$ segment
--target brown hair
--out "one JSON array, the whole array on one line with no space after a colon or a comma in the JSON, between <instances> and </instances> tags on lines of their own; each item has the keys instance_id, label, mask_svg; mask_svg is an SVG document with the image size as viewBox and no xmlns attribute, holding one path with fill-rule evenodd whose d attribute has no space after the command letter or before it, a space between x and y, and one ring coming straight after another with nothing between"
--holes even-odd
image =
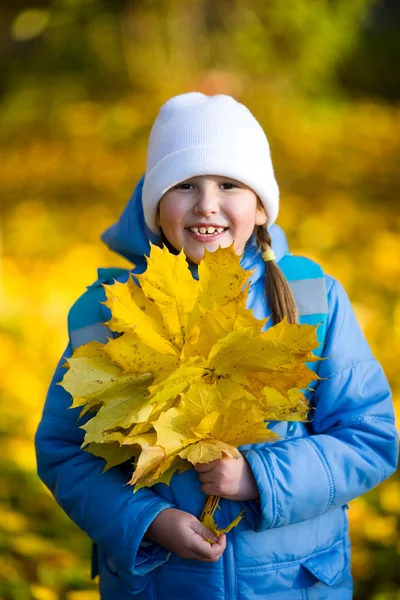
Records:
<instances>
[{"instance_id":1,"label":"brown hair","mask_svg":"<svg viewBox=\"0 0 400 600\"><path fill-rule=\"evenodd\" d=\"M270 260L265 262L266 268L266 277L265 292L270 306L272 318L274 325L280 322L286 316L288 322L293 324L298 323L298 315L296 303L292 292L287 280L275 260ZM258 246L262 252L272 249L272 243L270 235L267 230L265 225L256 225L254 231Z\"/></svg>"}]
</instances>

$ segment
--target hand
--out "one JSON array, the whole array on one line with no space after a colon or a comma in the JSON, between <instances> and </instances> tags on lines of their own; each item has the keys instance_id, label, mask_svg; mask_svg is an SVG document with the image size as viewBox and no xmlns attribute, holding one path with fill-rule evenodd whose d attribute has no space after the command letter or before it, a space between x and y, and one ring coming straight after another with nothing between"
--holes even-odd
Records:
<instances>
[{"instance_id":1,"label":"hand","mask_svg":"<svg viewBox=\"0 0 400 600\"><path fill-rule=\"evenodd\" d=\"M222 534L219 538L205 528L195 516L183 511L171 508L163 510L154 520L146 531L145 538L156 542L182 558L196 560L200 560L206 562L217 562L224 551L226 546L226 536ZM211 544L205 539L212 539L215 543Z\"/></svg>"},{"instance_id":2,"label":"hand","mask_svg":"<svg viewBox=\"0 0 400 600\"><path fill-rule=\"evenodd\" d=\"M199 478L203 485L201 488L204 494L219 496L227 499L240 501L249 500L255 500L259 498L259 491L252 471L246 459L241 455L240 458L236 458L226 457L206 463L199 463L195 466L195 470L199 473Z\"/></svg>"}]
</instances>

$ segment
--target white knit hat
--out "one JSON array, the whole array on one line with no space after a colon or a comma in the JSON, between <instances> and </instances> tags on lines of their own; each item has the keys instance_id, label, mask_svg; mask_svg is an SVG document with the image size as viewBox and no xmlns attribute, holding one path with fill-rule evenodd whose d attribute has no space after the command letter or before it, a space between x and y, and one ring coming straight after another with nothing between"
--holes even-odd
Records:
<instances>
[{"instance_id":1,"label":"white knit hat","mask_svg":"<svg viewBox=\"0 0 400 600\"><path fill-rule=\"evenodd\" d=\"M252 189L259 197L267 212L269 226L276 220L279 208L279 189L274 175L268 140L261 126L249 110L231 97L226 95L207 96L201 93L192 92L171 98L161 108L151 130L148 146L146 168L142 197L145 221L150 229L155 233L161 232L156 224L157 207L162 196L170 188L191 177L203 175L213 175L230 177L243 183Z\"/></svg>"}]
</instances>

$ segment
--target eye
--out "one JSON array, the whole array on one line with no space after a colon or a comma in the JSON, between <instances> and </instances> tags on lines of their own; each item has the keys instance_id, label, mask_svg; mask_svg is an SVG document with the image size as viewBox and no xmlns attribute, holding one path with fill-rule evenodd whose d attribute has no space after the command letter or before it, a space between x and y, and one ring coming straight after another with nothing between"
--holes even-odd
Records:
<instances>
[{"instance_id":1,"label":"eye","mask_svg":"<svg viewBox=\"0 0 400 600\"><path fill-rule=\"evenodd\" d=\"M177 189L188 190L194 187L193 184L187 183L181 183L174 187L176 188L173 189Z\"/></svg>"},{"instance_id":2,"label":"eye","mask_svg":"<svg viewBox=\"0 0 400 600\"><path fill-rule=\"evenodd\" d=\"M225 182L221 184L222 188L227 190L239 187L237 185L231 182Z\"/></svg>"}]
</instances>

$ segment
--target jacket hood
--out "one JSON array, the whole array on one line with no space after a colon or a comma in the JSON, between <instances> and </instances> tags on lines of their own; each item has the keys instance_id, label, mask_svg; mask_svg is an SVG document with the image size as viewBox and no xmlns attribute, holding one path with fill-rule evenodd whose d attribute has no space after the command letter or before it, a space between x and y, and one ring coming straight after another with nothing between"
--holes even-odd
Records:
<instances>
[{"instance_id":1,"label":"jacket hood","mask_svg":"<svg viewBox=\"0 0 400 600\"><path fill-rule=\"evenodd\" d=\"M105 230L101 236L102 241L107 245L110 250L122 256L132 262L135 266L135 272L140 273L146 269L146 258L150 253L150 242L158 244L160 237L151 231L145 222L142 203L142 192L144 180L143 175L135 189L132 196L117 222ZM242 267L246 269L255 269L256 271L251 278L253 284L265 271L265 266L254 236L248 241L241 260ZM279 226L273 224L269 229L272 240L272 245L278 262L288 251L288 246L285 234ZM192 270L197 271L195 264Z\"/></svg>"}]
</instances>

